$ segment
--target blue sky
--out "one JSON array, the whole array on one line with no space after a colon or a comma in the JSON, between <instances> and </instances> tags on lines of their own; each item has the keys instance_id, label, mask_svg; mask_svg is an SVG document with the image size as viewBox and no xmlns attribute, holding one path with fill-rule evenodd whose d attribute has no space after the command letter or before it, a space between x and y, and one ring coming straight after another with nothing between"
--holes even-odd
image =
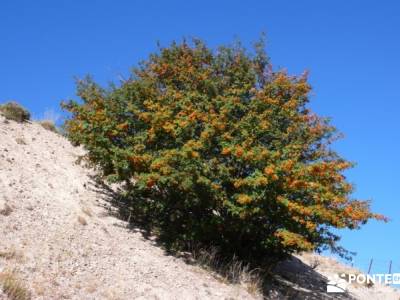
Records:
<instances>
[{"instance_id":1,"label":"blue sky","mask_svg":"<svg viewBox=\"0 0 400 300\"><path fill-rule=\"evenodd\" d=\"M398 233L400 212L400 203L397 198L400 163L398 157L400 145L400 128L396 118L400 113L400 2L394 0L380 1L320 1L315 0L293 1L251 1L127 1L118 0L98 1L2 0L0 4L0 102L15 98L39 118L48 109L58 110L60 100L74 97L74 76L81 77L90 72L98 82L106 83L126 74L129 68L155 50L157 40L165 45L172 40L187 36L200 37L211 46L230 42L239 37L245 45L250 45L264 31L267 35L267 50L275 67L284 67L293 75L309 69L313 93L312 108L320 114L332 117L334 123L346 136L334 146L343 156L358 163L347 175L356 185L355 197L373 200L373 209L392 218L389 224L372 222L359 231L343 232L343 246L357 252L356 265L365 268L370 258L374 257L377 267L385 268L391 258L394 262L394 270L400 272L400 262Z\"/></svg>"}]
</instances>

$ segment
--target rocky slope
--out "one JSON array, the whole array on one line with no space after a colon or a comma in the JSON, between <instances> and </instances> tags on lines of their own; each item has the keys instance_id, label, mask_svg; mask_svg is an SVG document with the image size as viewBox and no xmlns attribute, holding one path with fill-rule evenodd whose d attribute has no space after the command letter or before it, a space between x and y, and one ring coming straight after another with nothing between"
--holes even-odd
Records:
<instances>
[{"instance_id":1,"label":"rocky slope","mask_svg":"<svg viewBox=\"0 0 400 300\"><path fill-rule=\"evenodd\" d=\"M15 269L15 273L36 299L194 299L255 298L240 287L224 284L200 268L188 265L178 258L166 255L160 247L155 246L151 240L144 239L140 233L128 229L125 223L109 215L103 195L95 191L87 170L76 164L76 160L83 153L80 149L72 147L66 139L35 124L20 124L10 121L6 124L0 115L0 229L0 266L4 269Z\"/></svg>"},{"instance_id":2,"label":"rocky slope","mask_svg":"<svg viewBox=\"0 0 400 300\"><path fill-rule=\"evenodd\" d=\"M76 162L83 150L74 147L62 136L44 129L39 124L29 123L20 124L12 121L6 121L0 114L0 281L11 273L14 295L22 289L29 292L32 299L261 299L262 297L280 299L316 299L351 298L351 295L329 295L325 293L327 277L338 269L324 267L333 265L321 258L322 263L316 268L310 268L316 256L305 255L277 266L275 277L267 286L263 296L257 291L251 293L242 285L229 284L199 267L187 264L181 259L168 255L150 239L145 239L139 230L129 229L126 223L109 214L111 209L106 195L96 188L87 169ZM389 288L383 287L377 288L353 287L350 294L363 300L367 296L374 299L398 299L400 294ZM7 299L11 289L3 284L3 292L0 284L0 299ZM20 293L20 299L26 299Z\"/></svg>"}]
</instances>

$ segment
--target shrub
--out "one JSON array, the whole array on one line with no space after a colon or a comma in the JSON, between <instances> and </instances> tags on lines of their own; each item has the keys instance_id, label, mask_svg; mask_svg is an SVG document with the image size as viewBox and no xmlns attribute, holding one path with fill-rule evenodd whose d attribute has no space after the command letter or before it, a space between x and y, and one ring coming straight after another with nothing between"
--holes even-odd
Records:
<instances>
[{"instance_id":1,"label":"shrub","mask_svg":"<svg viewBox=\"0 0 400 300\"><path fill-rule=\"evenodd\" d=\"M22 284L20 279L16 276L14 272L9 271L5 271L1 273L0 274L0 287L1 285L3 290L10 300L27 300L31 299L31 294L27 288Z\"/></svg>"},{"instance_id":2,"label":"shrub","mask_svg":"<svg viewBox=\"0 0 400 300\"><path fill-rule=\"evenodd\" d=\"M30 120L30 112L16 102L9 102L2 105L0 105L0 111L4 116L6 119L13 120L21 123Z\"/></svg>"},{"instance_id":3,"label":"shrub","mask_svg":"<svg viewBox=\"0 0 400 300\"><path fill-rule=\"evenodd\" d=\"M331 142L337 137L337 133L327 120L314 114L307 106L310 90L306 75L290 76L283 71L273 71L261 42L257 43L253 54L246 51L240 46L222 47L215 51L209 49L201 42L196 40L191 43L185 42L161 49L133 71L131 79L104 90L89 78L78 82L78 93L82 102L69 101L61 105L72 114L65 126L68 136L76 144L83 144L88 151L88 159L100 168L110 182L125 182L125 203L136 220L145 222L157 230L168 245L181 247L193 242L217 246L223 251L230 251L242 257L276 257L297 251L319 249L329 246L334 250L341 250L337 243L340 237L333 233L332 228L358 228L372 218L385 219L370 211L368 202L351 199L352 186L342 173L352 165L330 149Z\"/></svg>"},{"instance_id":4,"label":"shrub","mask_svg":"<svg viewBox=\"0 0 400 300\"><path fill-rule=\"evenodd\" d=\"M55 125L53 121L49 120L41 120L43 121L39 121L39 123L41 126L47 130L51 131L55 133L58 133L57 127Z\"/></svg>"}]
</instances>

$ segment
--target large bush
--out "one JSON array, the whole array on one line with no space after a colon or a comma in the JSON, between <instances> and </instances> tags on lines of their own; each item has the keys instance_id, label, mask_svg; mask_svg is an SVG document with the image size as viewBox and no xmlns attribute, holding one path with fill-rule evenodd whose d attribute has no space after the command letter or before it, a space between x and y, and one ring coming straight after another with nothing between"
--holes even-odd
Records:
<instances>
[{"instance_id":1,"label":"large bush","mask_svg":"<svg viewBox=\"0 0 400 300\"><path fill-rule=\"evenodd\" d=\"M88 151L88 158L101 169L106 178L115 182L125 182L127 207L131 210L132 219L149 223L159 234L173 245L181 246L189 243L212 244L241 256L279 255L304 250L319 249L326 246L337 249L338 236L332 232L332 228L357 228L372 218L382 219L382 216L371 213L367 202L351 199L352 186L342 173L352 165L330 149L329 145L337 136L335 129L324 119L311 112L307 105L310 89L306 76L289 76L283 71L273 71L261 43L256 45L254 54L249 54L241 46L223 47L213 51L197 40L162 48L132 72L132 78L105 90L88 78L78 82L78 93L82 102L70 101L62 105L72 114L66 125L67 134L74 143L84 145Z\"/></svg>"}]
</instances>

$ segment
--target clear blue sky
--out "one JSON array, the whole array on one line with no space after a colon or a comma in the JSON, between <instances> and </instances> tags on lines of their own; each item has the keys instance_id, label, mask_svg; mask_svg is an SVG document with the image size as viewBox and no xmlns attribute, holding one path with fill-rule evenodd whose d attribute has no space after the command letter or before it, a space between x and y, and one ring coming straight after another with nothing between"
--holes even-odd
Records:
<instances>
[{"instance_id":1,"label":"clear blue sky","mask_svg":"<svg viewBox=\"0 0 400 300\"><path fill-rule=\"evenodd\" d=\"M400 127L396 119L400 114L400 2L395 0L379 1L323 1L319 0L289 1L276 0L242 1L98 1L2 0L0 4L0 102L9 99L17 99L38 117L48 108L58 109L59 100L74 97L74 76L82 76L90 72L101 84L117 79L120 74L126 74L129 68L155 50L157 40L164 44L184 36L194 36L202 38L211 46L230 42L238 36L247 46L263 31L267 33L267 48L275 67L286 67L290 73L297 74L306 69L310 71L310 80L314 88L312 107L319 113L333 118L333 122L347 137L336 144L336 148L343 156L359 164L347 175L357 188L355 197L373 199L373 209L385 214L393 220L388 224L370 223L359 231L343 232L343 245L349 249L357 251L356 263L363 268L372 256L383 264L390 259L394 260L394 268L400 272L399 233L400 202L397 195L399 172Z\"/></svg>"}]
</instances>

